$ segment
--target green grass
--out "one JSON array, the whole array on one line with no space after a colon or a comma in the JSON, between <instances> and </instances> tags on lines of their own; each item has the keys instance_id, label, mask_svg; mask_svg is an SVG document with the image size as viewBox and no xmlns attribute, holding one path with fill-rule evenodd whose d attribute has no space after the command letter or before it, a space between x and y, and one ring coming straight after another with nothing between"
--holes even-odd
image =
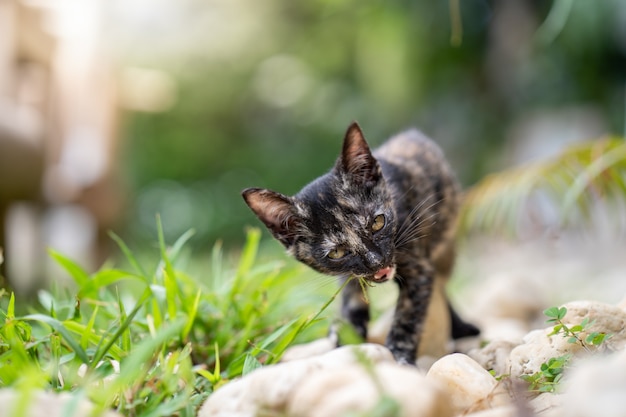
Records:
<instances>
[{"instance_id":1,"label":"green grass","mask_svg":"<svg viewBox=\"0 0 626 417\"><path fill-rule=\"evenodd\" d=\"M295 341L305 341L324 335L329 324L315 325L335 313L324 313L339 288L294 262L258 260L261 233L258 229L250 230L237 262L229 267L219 244L212 251L210 266L198 277L192 277L178 267L185 262L182 250L193 233L186 233L170 246L166 246L159 222L157 266L145 266L120 238L111 234L125 256L129 269L120 269L107 266L92 274L61 254L51 250L51 257L68 272L73 281L72 287L40 292L38 306L26 305L4 290L0 297L0 387L12 387L27 391L40 388L57 391L68 391L77 396L87 396L100 410L112 408L128 416L195 416L198 407L219 385L264 365L277 362L286 348ZM118 374L114 369L118 362L120 369Z\"/></svg>"},{"instance_id":2,"label":"green grass","mask_svg":"<svg viewBox=\"0 0 626 417\"><path fill-rule=\"evenodd\" d=\"M116 268L107 264L91 275L74 261L51 249L50 255L71 276L73 285L40 292L37 305L20 299L0 288L0 387L13 387L22 393L22 408L28 405L29 393L36 389L71 392L76 398L88 397L99 410L112 408L129 417L194 416L199 405L220 385L266 364L276 363L290 344L309 340L325 335L329 319L337 315L328 308L339 291L334 279L317 275L297 263L275 255L260 259L260 230L251 229L235 263L225 258L220 244L215 245L209 261L191 275L186 268L185 246L194 233L187 232L171 245L166 245L161 225L157 220L158 244L156 263L144 261L116 235L110 235L118 245L129 268ZM563 228L574 218L584 218L592 202L603 199L625 201L626 148L623 141L613 139L585 144L568 149L556 158L489 176L467 193L461 217L461 231L515 229L525 211L525 203L537 192L546 192L558 206ZM557 357L537 378L558 379L560 364ZM374 302L373 317L386 307ZM380 290L389 298L389 287Z\"/></svg>"}]
</instances>

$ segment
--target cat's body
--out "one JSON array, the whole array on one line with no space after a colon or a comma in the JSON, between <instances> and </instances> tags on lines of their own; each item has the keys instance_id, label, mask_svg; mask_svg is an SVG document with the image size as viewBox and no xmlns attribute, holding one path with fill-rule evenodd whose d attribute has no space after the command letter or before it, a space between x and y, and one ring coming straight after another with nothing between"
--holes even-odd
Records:
<instances>
[{"instance_id":1,"label":"cat's body","mask_svg":"<svg viewBox=\"0 0 626 417\"><path fill-rule=\"evenodd\" d=\"M269 190L248 189L243 192L246 202L294 258L321 272L346 278L357 276L378 283L393 279L398 283L400 290L393 323L386 344L400 363L414 363L435 277L447 278L454 262L454 225L458 207L458 185L440 149L429 139L417 131L408 131L390 139L372 153L367 144L358 125L352 124L346 134L342 153L333 170L309 184L292 198ZM369 312L357 280L351 280L344 290L342 312L362 336L366 336ZM476 333L477 329L462 322L451 308L453 338Z\"/></svg>"}]
</instances>

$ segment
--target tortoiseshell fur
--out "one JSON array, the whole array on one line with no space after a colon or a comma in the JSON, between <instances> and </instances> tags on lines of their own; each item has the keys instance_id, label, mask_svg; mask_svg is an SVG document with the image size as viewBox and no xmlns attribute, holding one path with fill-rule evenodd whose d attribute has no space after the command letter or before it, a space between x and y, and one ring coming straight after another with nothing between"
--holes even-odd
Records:
<instances>
[{"instance_id":1,"label":"tortoiseshell fur","mask_svg":"<svg viewBox=\"0 0 626 417\"><path fill-rule=\"evenodd\" d=\"M391 138L372 153L358 125L354 122L346 133L342 153L331 171L313 181L292 198L270 190L254 188L243 190L243 196L249 206L293 257L322 273L343 277L360 276L377 284L394 278L400 289L393 323L386 343L398 362L414 364L435 277L448 278L454 261L454 224L458 209L459 189L453 173L437 145L418 131L410 130ZM350 280L343 293L342 313L362 336L366 337L369 312L357 280ZM452 337L456 338L479 333L475 327L462 321L451 308ZM383 215L384 225L379 231L374 224L381 219Z\"/></svg>"}]
</instances>

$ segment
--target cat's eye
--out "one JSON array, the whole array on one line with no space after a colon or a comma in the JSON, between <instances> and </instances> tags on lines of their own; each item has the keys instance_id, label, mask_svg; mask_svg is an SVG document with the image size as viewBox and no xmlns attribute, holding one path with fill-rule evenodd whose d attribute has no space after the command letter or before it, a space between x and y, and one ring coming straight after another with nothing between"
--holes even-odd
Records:
<instances>
[{"instance_id":1,"label":"cat's eye","mask_svg":"<svg viewBox=\"0 0 626 417\"><path fill-rule=\"evenodd\" d=\"M372 221L371 227L372 231L376 232L381 230L385 225L385 219L384 215L380 214L375 217L373 223Z\"/></svg>"},{"instance_id":2,"label":"cat's eye","mask_svg":"<svg viewBox=\"0 0 626 417\"><path fill-rule=\"evenodd\" d=\"M331 259L337 260L343 258L347 253L346 249L340 246L339 246L328 252L327 256Z\"/></svg>"}]
</instances>

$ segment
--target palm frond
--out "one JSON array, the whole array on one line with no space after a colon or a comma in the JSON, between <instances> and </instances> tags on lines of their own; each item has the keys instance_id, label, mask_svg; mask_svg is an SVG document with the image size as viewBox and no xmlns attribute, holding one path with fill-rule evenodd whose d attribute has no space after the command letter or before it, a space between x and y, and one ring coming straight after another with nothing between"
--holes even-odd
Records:
<instances>
[{"instance_id":1,"label":"palm frond","mask_svg":"<svg viewBox=\"0 0 626 417\"><path fill-rule=\"evenodd\" d=\"M460 219L460 228L463 232L478 231L504 231L518 235L521 227L545 225L561 228L576 222L590 221L593 208L598 202L617 203L626 203L626 141L620 138L612 137L582 143L565 149L562 153L553 158L516 167L487 176L465 193Z\"/></svg>"}]
</instances>

